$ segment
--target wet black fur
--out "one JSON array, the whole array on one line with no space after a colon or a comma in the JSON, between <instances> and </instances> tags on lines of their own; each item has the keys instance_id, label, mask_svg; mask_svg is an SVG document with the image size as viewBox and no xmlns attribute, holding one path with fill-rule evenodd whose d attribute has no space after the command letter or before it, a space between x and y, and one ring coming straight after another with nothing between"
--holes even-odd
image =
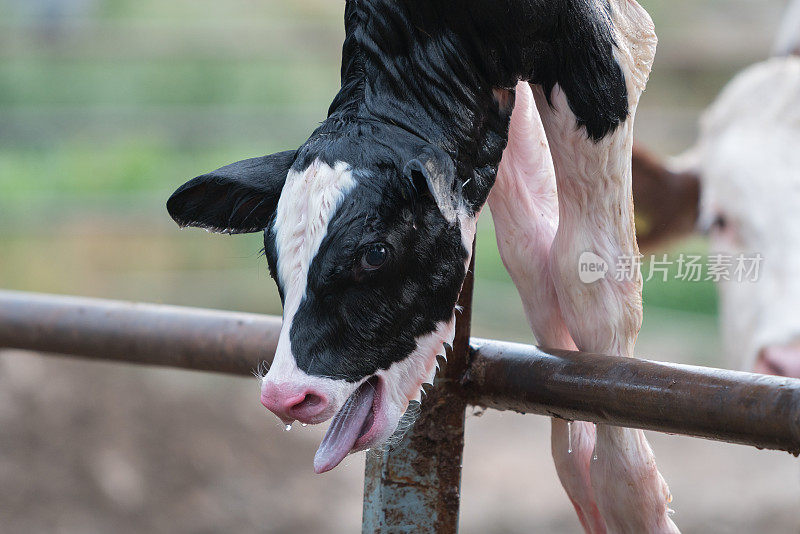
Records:
<instances>
[{"instance_id":1,"label":"wet black fur","mask_svg":"<svg viewBox=\"0 0 800 534\"><path fill-rule=\"evenodd\" d=\"M543 85L548 96L557 83L563 90L578 123L589 139L600 140L627 118L628 106L624 75L613 57L613 35L607 0L348 0L345 9L346 38L343 50L342 87L329 109L329 116L302 147L294 151L237 164L191 181L172 196L167 207L178 223L237 233L265 229L265 252L274 277L277 253L273 231L275 205L290 167L300 172L318 159L330 165L345 161L353 170L358 183L330 222L325 240L310 267L307 292L291 330L292 350L300 368L313 375L356 381L407 357L415 347L415 339L432 331L437 323L450 319L465 275L466 253L458 225L447 221L441 208L460 207L471 217L483 206L492 186L507 139L514 87L520 78ZM388 245L391 260L378 272L359 271L360 256L366 246L379 241Z\"/></svg>"},{"instance_id":2,"label":"wet black fur","mask_svg":"<svg viewBox=\"0 0 800 534\"><path fill-rule=\"evenodd\" d=\"M167 210L181 226L191 226L232 234L260 232L265 228L265 222L272 217L279 201L286 175L296 156L296 151L287 151L272 155L240 161L189 181L178 189L167 202ZM284 179L264 179L268 177L278 177L282 175Z\"/></svg>"}]
</instances>

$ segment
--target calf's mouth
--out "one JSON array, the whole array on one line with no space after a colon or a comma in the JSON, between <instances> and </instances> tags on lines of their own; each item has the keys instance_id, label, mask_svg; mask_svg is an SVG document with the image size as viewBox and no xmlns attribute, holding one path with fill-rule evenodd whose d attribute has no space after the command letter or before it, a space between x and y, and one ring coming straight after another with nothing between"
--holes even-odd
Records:
<instances>
[{"instance_id":1,"label":"calf's mouth","mask_svg":"<svg viewBox=\"0 0 800 534\"><path fill-rule=\"evenodd\" d=\"M316 453L314 461L314 469L317 474L324 473L333 469L350 453L366 448L376 433L374 429L377 414L381 403L382 382L376 375L367 380L357 388L334 417Z\"/></svg>"}]
</instances>

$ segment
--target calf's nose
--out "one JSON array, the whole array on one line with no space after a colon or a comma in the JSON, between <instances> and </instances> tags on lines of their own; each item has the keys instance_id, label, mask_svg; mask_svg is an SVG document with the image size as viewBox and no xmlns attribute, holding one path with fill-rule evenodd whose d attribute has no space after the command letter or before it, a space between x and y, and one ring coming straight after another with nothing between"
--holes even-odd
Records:
<instances>
[{"instance_id":1,"label":"calf's nose","mask_svg":"<svg viewBox=\"0 0 800 534\"><path fill-rule=\"evenodd\" d=\"M265 380L262 385L261 396L261 401L264 406L287 424L297 421L308 424L316 424L326 419L325 415L329 407L329 403L325 395L311 388L303 387L299 388L290 384L278 384Z\"/></svg>"},{"instance_id":2,"label":"calf's nose","mask_svg":"<svg viewBox=\"0 0 800 534\"><path fill-rule=\"evenodd\" d=\"M796 343L791 345L778 345L766 347L760 351L754 370L759 373L797 378L800 378L800 343Z\"/></svg>"}]
</instances>

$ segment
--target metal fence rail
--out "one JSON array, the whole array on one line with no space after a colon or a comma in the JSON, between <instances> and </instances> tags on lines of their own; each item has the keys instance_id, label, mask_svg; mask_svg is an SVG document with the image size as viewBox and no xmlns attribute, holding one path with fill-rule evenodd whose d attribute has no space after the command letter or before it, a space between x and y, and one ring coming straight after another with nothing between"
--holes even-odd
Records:
<instances>
[{"instance_id":1,"label":"metal fence rail","mask_svg":"<svg viewBox=\"0 0 800 534\"><path fill-rule=\"evenodd\" d=\"M280 318L260 315L74 297L45 295L0 290L0 347L11 348L89 358L250 376L262 360L271 361L277 346L278 336L282 322Z\"/></svg>"},{"instance_id":2,"label":"metal fence rail","mask_svg":"<svg viewBox=\"0 0 800 534\"><path fill-rule=\"evenodd\" d=\"M365 483L364 532L453 532L457 531L461 452L463 448L464 407L472 405L699 437L800 454L800 380L691 366L573 352L546 350L524 345L469 338L471 281L469 277L461 300L465 313L458 321L457 336L447 364L427 398L417 425L404 439L403 446L368 458ZM264 361L270 362L275 351L281 323L280 317L5 291L0 291L0 347L97 359L244 375L249 375Z\"/></svg>"},{"instance_id":3,"label":"metal fence rail","mask_svg":"<svg viewBox=\"0 0 800 534\"><path fill-rule=\"evenodd\" d=\"M719 440L800 454L800 380L693 366L564 351L547 350L506 342L472 339L472 360L460 378L468 403L492 408L595 422ZM281 318L260 315L4 291L0 291L0 347L99 359L251 376L261 361L270 362L276 347Z\"/></svg>"}]
</instances>

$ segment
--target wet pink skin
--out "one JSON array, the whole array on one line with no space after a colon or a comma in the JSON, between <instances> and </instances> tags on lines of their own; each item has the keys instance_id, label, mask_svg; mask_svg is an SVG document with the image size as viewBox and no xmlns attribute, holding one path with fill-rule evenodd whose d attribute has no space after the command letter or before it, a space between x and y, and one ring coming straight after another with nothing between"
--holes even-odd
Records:
<instances>
[{"instance_id":1,"label":"wet pink skin","mask_svg":"<svg viewBox=\"0 0 800 534\"><path fill-rule=\"evenodd\" d=\"M298 389L290 384L275 384L267 382L262 385L261 398L262 405L272 412L285 424L290 424L296 421L306 424L315 424L323 422L332 417L334 411L325 394L310 388L304 388Z\"/></svg>"},{"instance_id":2,"label":"wet pink skin","mask_svg":"<svg viewBox=\"0 0 800 534\"><path fill-rule=\"evenodd\" d=\"M357 440L353 447L353 452L364 450L375 444L385 430L389 423L385 413L383 402L385 397L383 393L384 387L383 379L379 379L374 398L372 407L373 423L367 432Z\"/></svg>"},{"instance_id":3,"label":"wet pink skin","mask_svg":"<svg viewBox=\"0 0 800 534\"><path fill-rule=\"evenodd\" d=\"M795 378L800 378L800 342L795 342L794 344L769 346L761 350L753 370L757 373Z\"/></svg>"},{"instance_id":4,"label":"wet pink skin","mask_svg":"<svg viewBox=\"0 0 800 534\"><path fill-rule=\"evenodd\" d=\"M388 419L385 414L384 397L385 399L383 379L379 379L374 396L371 408L370 408L373 418L372 424L366 433L357 440L354 444L351 453L365 450L369 448L380 441L384 435L389 423ZM322 474L332 470L339 465L338 463L321 466L319 467L315 466L315 474Z\"/></svg>"}]
</instances>

